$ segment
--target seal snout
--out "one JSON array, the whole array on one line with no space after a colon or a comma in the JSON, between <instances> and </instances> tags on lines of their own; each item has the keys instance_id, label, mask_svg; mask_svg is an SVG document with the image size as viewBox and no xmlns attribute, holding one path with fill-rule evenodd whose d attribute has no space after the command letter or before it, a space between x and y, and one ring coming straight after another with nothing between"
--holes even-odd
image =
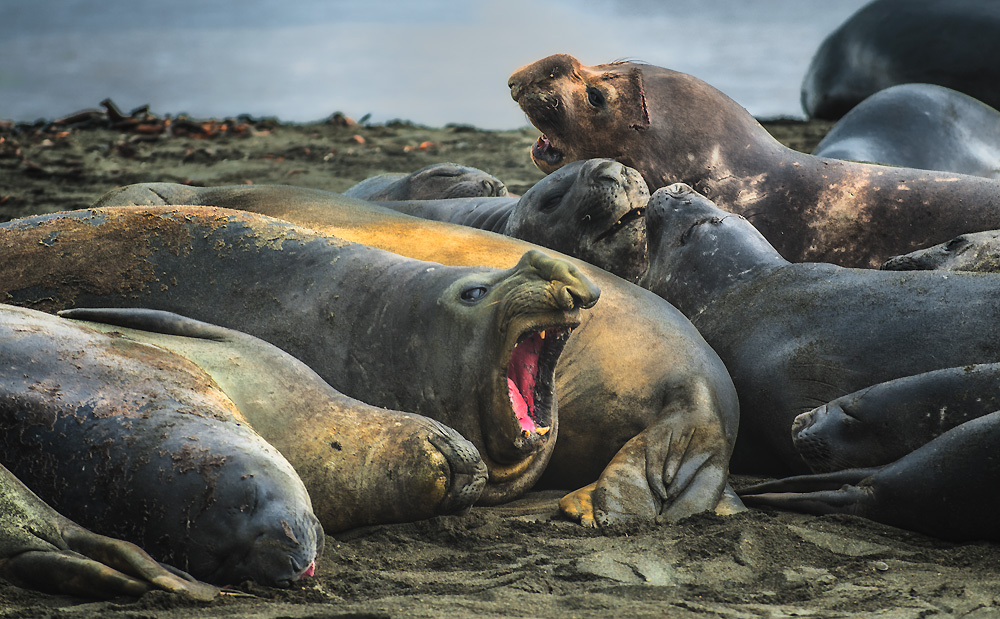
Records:
<instances>
[{"instance_id":1,"label":"seal snout","mask_svg":"<svg viewBox=\"0 0 1000 619\"><path fill-rule=\"evenodd\" d=\"M576 309L588 309L596 304L600 296L600 289L574 265L564 260L552 258L538 250L531 249L524 254L517 268L531 268L537 271L540 277L550 282L552 295L559 308L565 311L570 311Z\"/></svg>"}]
</instances>

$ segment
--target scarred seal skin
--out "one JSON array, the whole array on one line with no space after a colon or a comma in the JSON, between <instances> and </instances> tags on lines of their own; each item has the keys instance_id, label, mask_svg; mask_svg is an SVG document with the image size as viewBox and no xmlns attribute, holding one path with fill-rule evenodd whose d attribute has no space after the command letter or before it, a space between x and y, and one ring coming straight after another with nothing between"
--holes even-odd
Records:
<instances>
[{"instance_id":1,"label":"scarred seal skin","mask_svg":"<svg viewBox=\"0 0 1000 619\"><path fill-rule=\"evenodd\" d=\"M889 257L937 243L964 232L1000 228L1000 181L965 175L867 164L817 157L791 150L774 139L743 107L711 86L691 76L659 67L627 62L584 67L573 57L561 53L520 68L509 80L511 95L543 135L531 152L537 167L548 173L571 161L605 156L640 171L651 191L679 181L689 185L727 210L746 216L782 256L791 261L818 261L858 267L876 267Z\"/></svg>"},{"instance_id":2,"label":"scarred seal skin","mask_svg":"<svg viewBox=\"0 0 1000 619\"><path fill-rule=\"evenodd\" d=\"M486 482L486 468L475 446L440 422L418 415L376 407L339 393L302 362L254 336L163 311L125 308L77 308L59 312L63 316L82 320L91 328L168 350L190 361L206 372L236 405L244 421L288 459L310 494L314 512L328 534L361 526L416 520L468 510L479 496Z\"/></svg>"},{"instance_id":3,"label":"scarred seal skin","mask_svg":"<svg viewBox=\"0 0 1000 619\"><path fill-rule=\"evenodd\" d=\"M732 461L733 470L777 474L802 473L809 471L792 442L790 430L795 416L860 389L902 377L1000 359L1000 346L993 327L1000 318L1000 286L995 278L974 274L923 272L900 273L839 267L822 263L794 264L785 261L745 218L724 211L686 185L678 184L653 192L647 211L651 267L642 283L679 307L720 355L733 377L741 402L741 430Z\"/></svg>"},{"instance_id":4,"label":"scarred seal skin","mask_svg":"<svg viewBox=\"0 0 1000 619\"><path fill-rule=\"evenodd\" d=\"M562 252L614 273L627 280L635 281L646 269L646 248L644 210L649 197L648 189L639 172L609 159L594 159L571 163L542 179L519 198L471 198L467 199L378 202L384 206L413 216L469 226L510 236Z\"/></svg>"},{"instance_id":5,"label":"scarred seal skin","mask_svg":"<svg viewBox=\"0 0 1000 619\"><path fill-rule=\"evenodd\" d=\"M437 163L408 174L383 174L368 178L346 190L343 194L356 198L377 201L422 200L482 197L503 197L508 195L506 187L499 179L479 169L452 163Z\"/></svg>"},{"instance_id":6,"label":"scarred seal skin","mask_svg":"<svg viewBox=\"0 0 1000 619\"><path fill-rule=\"evenodd\" d=\"M1000 107L1000 72L995 61L1000 55L1000 7L996 3L977 0L877 0L862 7L824 40L814 55L803 81L801 97L803 109L811 118L838 119L867 97L880 90L902 83L929 83L944 86L967 94L995 108Z\"/></svg>"},{"instance_id":7,"label":"scarred seal skin","mask_svg":"<svg viewBox=\"0 0 1000 619\"><path fill-rule=\"evenodd\" d=\"M257 215L212 208L152 207L99 209L19 220L6 227L3 244L21 260L4 262L19 273L5 291L15 303L51 306L143 306L186 314L205 322L229 324L281 347L312 368L338 391L373 405L431 417L457 430L477 447L490 473L480 501L491 503L519 495L532 486L547 464L559 429L552 373L567 339L586 309L596 304L600 290L570 264L530 249L508 270L445 266L406 258ZM32 243L43 252L25 252ZM104 248L98 262L93 248ZM338 449L331 441L325 453Z\"/></svg>"},{"instance_id":8,"label":"scarred seal skin","mask_svg":"<svg viewBox=\"0 0 1000 619\"><path fill-rule=\"evenodd\" d=\"M308 494L289 463L244 423L238 423L239 411L203 371L180 356L123 338L112 337L59 318L20 307L2 306L0 321L0 462L52 508L95 532L133 542L158 559L214 584L233 584L249 578L266 585L288 586L311 569L323 545L323 532L312 511Z\"/></svg>"},{"instance_id":9,"label":"scarred seal skin","mask_svg":"<svg viewBox=\"0 0 1000 619\"><path fill-rule=\"evenodd\" d=\"M185 574L167 569L134 544L93 533L66 518L47 505L4 467L0 466L0 575L21 584L46 591L83 597L106 598L125 596L138 596L155 589L173 592L194 600L208 601L216 597L219 591L213 586L193 580Z\"/></svg>"},{"instance_id":10,"label":"scarred seal skin","mask_svg":"<svg viewBox=\"0 0 1000 619\"><path fill-rule=\"evenodd\" d=\"M541 483L550 487L569 488L589 485L576 498L593 496L592 509L582 507L587 501L576 501L569 515L588 524L604 524L633 519L673 518L717 507L726 487L729 459L738 424L738 404L733 384L721 360L682 314L655 295L585 263L565 258L602 289L601 301L581 317L582 323L567 343L554 375L559 399L560 436ZM418 259L454 265L509 266L534 245L475 229L411 217L362 201L327 192L287 186L241 186L201 188L170 184L131 186L110 192L97 203L105 206L136 204L207 204L260 212L330 234ZM727 496L723 510L739 509L738 502Z\"/></svg>"},{"instance_id":11,"label":"scarred seal skin","mask_svg":"<svg viewBox=\"0 0 1000 619\"><path fill-rule=\"evenodd\" d=\"M812 152L815 156L928 170L948 171L996 179L1000 177L1000 112L969 96L946 87L929 84L902 84L879 91L862 101L835 124Z\"/></svg>"}]
</instances>

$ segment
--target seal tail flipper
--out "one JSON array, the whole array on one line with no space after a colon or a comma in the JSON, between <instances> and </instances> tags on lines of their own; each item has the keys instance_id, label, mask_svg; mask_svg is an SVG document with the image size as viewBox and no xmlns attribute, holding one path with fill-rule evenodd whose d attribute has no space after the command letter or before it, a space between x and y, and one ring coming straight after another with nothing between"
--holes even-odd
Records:
<instances>
[{"instance_id":1,"label":"seal tail flipper","mask_svg":"<svg viewBox=\"0 0 1000 619\"><path fill-rule=\"evenodd\" d=\"M834 513L859 514L864 513L872 498L871 491L864 486L864 481L877 473L882 467L862 469L852 469L823 474L798 476L766 482L748 487L738 493L745 504L758 507L765 506L818 515Z\"/></svg>"},{"instance_id":2,"label":"seal tail flipper","mask_svg":"<svg viewBox=\"0 0 1000 619\"><path fill-rule=\"evenodd\" d=\"M57 312L58 316L78 320L84 320L157 333L218 341L223 341L231 338L233 334L231 330L183 316L175 313L161 310L138 308L73 308Z\"/></svg>"}]
</instances>

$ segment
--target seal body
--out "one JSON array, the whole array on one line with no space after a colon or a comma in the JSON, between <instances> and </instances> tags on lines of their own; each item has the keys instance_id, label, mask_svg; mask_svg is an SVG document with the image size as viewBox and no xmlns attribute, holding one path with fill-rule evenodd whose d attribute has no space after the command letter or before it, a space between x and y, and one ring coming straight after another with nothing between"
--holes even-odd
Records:
<instances>
[{"instance_id":1,"label":"seal body","mask_svg":"<svg viewBox=\"0 0 1000 619\"><path fill-rule=\"evenodd\" d=\"M1000 272L1000 231L991 230L960 235L946 242L891 258L882 265L881 269L898 271L915 270L947 270L992 273Z\"/></svg>"},{"instance_id":2,"label":"seal body","mask_svg":"<svg viewBox=\"0 0 1000 619\"><path fill-rule=\"evenodd\" d=\"M486 469L475 446L449 427L419 415L372 406L339 393L302 362L256 337L168 312L147 309L79 308L59 312L63 316L85 320L88 327L176 353L204 370L238 408L243 419L290 462L312 498L313 510L327 534L362 526L415 520L467 510L478 498L486 482Z\"/></svg>"},{"instance_id":3,"label":"seal body","mask_svg":"<svg viewBox=\"0 0 1000 619\"><path fill-rule=\"evenodd\" d=\"M793 261L819 261L849 266L876 267L889 257L940 242L962 233L1000 227L1000 181L958 174L881 166L815 157L788 149L771 137L747 111L713 87L689 75L654 66L623 62L584 67L572 56L556 54L515 71L509 81L512 96L543 135L531 152L537 167L548 173L573 160L607 156L641 172L651 191L676 182L685 182L726 210L746 216L786 259Z\"/></svg>"},{"instance_id":4,"label":"seal body","mask_svg":"<svg viewBox=\"0 0 1000 619\"><path fill-rule=\"evenodd\" d=\"M823 41L813 57L802 84L802 106L811 118L838 119L867 97L880 90L902 83L929 83L944 86L967 94L995 108L1000 107L1000 76L995 61L1000 55L1000 8L994 3L975 0L876 0L861 8Z\"/></svg>"},{"instance_id":5,"label":"seal body","mask_svg":"<svg viewBox=\"0 0 1000 619\"><path fill-rule=\"evenodd\" d=\"M570 260L602 290L600 302L582 316L581 324L567 343L554 375L559 399L560 436L541 483L552 487L573 488L597 481L593 503L597 525L629 518L647 519L714 508L726 486L727 465L738 423L738 405L732 382L721 360L682 314L658 296L584 263ZM153 190L141 185L114 190L98 201L102 206L161 203L220 205L268 214L337 236L415 258L453 265L486 265L499 267L514 263L532 244L478 230L411 217L369 203L326 192L286 186L241 186L206 188L159 184ZM697 464L675 468L665 466L678 460ZM659 477L645 471L664 471Z\"/></svg>"},{"instance_id":6,"label":"seal body","mask_svg":"<svg viewBox=\"0 0 1000 619\"><path fill-rule=\"evenodd\" d=\"M414 216L465 225L503 234L557 250L614 273L634 282L646 269L646 245L643 212L649 196L647 187L639 172L608 159L594 159L571 163L542 179L518 199L508 198L491 198L397 202L380 202L383 206Z\"/></svg>"},{"instance_id":7,"label":"seal body","mask_svg":"<svg viewBox=\"0 0 1000 619\"><path fill-rule=\"evenodd\" d=\"M507 195L507 190L503 182L482 170L452 163L441 163L431 165L409 174L384 174L368 178L345 191L345 195L357 198L378 201L417 200L482 197L502 197Z\"/></svg>"},{"instance_id":8,"label":"seal body","mask_svg":"<svg viewBox=\"0 0 1000 619\"><path fill-rule=\"evenodd\" d=\"M991 326L1000 318L1000 281L987 276L919 272L901 273L843 268L827 264L790 264L745 219L722 210L686 185L678 184L653 193L647 213L651 265L642 283L681 308L724 360L734 380L741 403L741 433L731 462L734 470L781 474L809 471L792 442L789 430L796 416L852 392L898 378L950 367L992 362L1000 356L1000 342Z\"/></svg>"},{"instance_id":9,"label":"seal body","mask_svg":"<svg viewBox=\"0 0 1000 619\"><path fill-rule=\"evenodd\" d=\"M1000 179L1000 112L967 95L945 87L928 84L902 84L876 92L857 105L835 124L812 153L816 156L929 170L947 171Z\"/></svg>"},{"instance_id":10,"label":"seal body","mask_svg":"<svg viewBox=\"0 0 1000 619\"><path fill-rule=\"evenodd\" d=\"M0 312L0 461L44 501L69 518L100 533L134 542L157 558L212 583L231 584L250 578L263 584L287 586L309 570L322 548L324 534L312 511L308 494L289 463L241 420L238 409L202 370L183 358L163 350L118 337L111 337L68 321L24 308L3 306Z\"/></svg>"},{"instance_id":11,"label":"seal body","mask_svg":"<svg viewBox=\"0 0 1000 619\"><path fill-rule=\"evenodd\" d=\"M18 266L5 262L21 274L7 291L16 303L50 306L141 306L188 314L208 322L234 325L295 355L340 392L377 406L428 416L452 427L475 444L489 469L490 478L481 499L488 502L503 501L528 489L546 467L559 428L551 373L568 336L580 320L581 310L596 303L600 291L571 265L529 250L507 270L443 266L410 259L256 215L216 209L162 208L111 208L18 220L3 233L5 247L21 256ZM24 254L32 238L58 239L58 251ZM112 270L80 268L97 247L106 248L100 262L115 265Z\"/></svg>"}]
</instances>

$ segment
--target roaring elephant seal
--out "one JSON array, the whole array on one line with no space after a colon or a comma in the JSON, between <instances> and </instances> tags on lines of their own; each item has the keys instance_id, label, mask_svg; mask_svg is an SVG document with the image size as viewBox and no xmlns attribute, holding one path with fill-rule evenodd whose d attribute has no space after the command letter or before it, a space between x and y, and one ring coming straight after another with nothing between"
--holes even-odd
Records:
<instances>
[{"instance_id":1,"label":"roaring elephant seal","mask_svg":"<svg viewBox=\"0 0 1000 619\"><path fill-rule=\"evenodd\" d=\"M344 194L356 198L377 201L419 200L478 197L502 197L508 194L506 187L499 179L479 169L452 163L440 163L428 166L410 174L394 173L381 174L364 180L348 189Z\"/></svg>"},{"instance_id":2,"label":"roaring elephant seal","mask_svg":"<svg viewBox=\"0 0 1000 619\"><path fill-rule=\"evenodd\" d=\"M879 91L862 101L835 124L812 152L814 156L929 170L947 171L996 179L1000 178L1000 112L969 96L946 87L929 84L902 84Z\"/></svg>"},{"instance_id":3,"label":"roaring elephant seal","mask_svg":"<svg viewBox=\"0 0 1000 619\"><path fill-rule=\"evenodd\" d=\"M995 60L1000 56L1000 6L993 2L978 0L877 0L861 8L823 41L813 57L802 84L802 106L811 118L838 119L871 94L897 84L908 83L933 83L963 92L995 108L1000 108L1000 71Z\"/></svg>"},{"instance_id":4,"label":"roaring elephant seal","mask_svg":"<svg viewBox=\"0 0 1000 619\"><path fill-rule=\"evenodd\" d=\"M214 324L231 325L282 348L306 364L338 391L372 405L428 416L456 430L476 445L490 473L480 499L487 504L508 500L531 487L545 468L559 432L552 373L568 337L601 292L571 264L529 249L508 270L445 266L410 259L258 215L222 209L195 207L125 207L96 209L22 219L7 224L2 235L3 254L20 258L4 262L9 277L3 291L14 303L52 309L64 307L140 306L180 313ZM331 458L322 444L305 448Z\"/></svg>"},{"instance_id":5,"label":"roaring elephant seal","mask_svg":"<svg viewBox=\"0 0 1000 619\"><path fill-rule=\"evenodd\" d=\"M651 264L642 283L682 310L723 359L733 378L741 403L741 427L732 462L733 470L779 474L809 472L791 439L790 429L796 416L852 392L901 377L1000 359L1000 344L994 328L1000 318L1000 279L974 274L927 272L894 272L844 268L822 263L793 264L785 261L746 219L722 210L686 185L677 184L655 191L646 212Z\"/></svg>"},{"instance_id":6,"label":"roaring elephant seal","mask_svg":"<svg viewBox=\"0 0 1000 619\"><path fill-rule=\"evenodd\" d=\"M301 479L312 500L313 511L327 534L367 525L412 521L467 510L478 498L486 482L486 468L474 446L451 428L423 416L372 406L339 393L302 362L256 337L168 312L138 308L76 308L58 312L62 316L84 321L88 327L166 350L191 361L208 374L237 407L243 420L288 460Z\"/></svg>"},{"instance_id":7,"label":"roaring elephant seal","mask_svg":"<svg viewBox=\"0 0 1000 619\"><path fill-rule=\"evenodd\" d=\"M543 178L519 198L479 198L378 203L388 208L418 217L464 225L503 234L562 252L614 273L633 282L646 270L645 225L643 215L649 196L648 188L638 172L609 159L591 159L572 163Z\"/></svg>"},{"instance_id":8,"label":"roaring elephant seal","mask_svg":"<svg viewBox=\"0 0 1000 619\"><path fill-rule=\"evenodd\" d=\"M314 515L306 489L288 462L240 419L239 411L221 389L196 365L179 356L126 338L109 336L79 324L27 308L2 305L0 315L0 463L56 511L97 533L133 542L158 559L214 584L236 584L248 578L270 586L288 586L303 575L310 575L324 542L323 530Z\"/></svg>"},{"instance_id":9,"label":"roaring elephant seal","mask_svg":"<svg viewBox=\"0 0 1000 619\"><path fill-rule=\"evenodd\" d=\"M192 599L207 601L218 595L218 588L192 580L165 568L134 544L93 533L58 513L44 502L4 467L0 465L0 512L4 516L0 524L0 576L40 590L83 597L108 598L123 596L138 596L155 589L176 593Z\"/></svg>"},{"instance_id":10,"label":"roaring elephant seal","mask_svg":"<svg viewBox=\"0 0 1000 619\"><path fill-rule=\"evenodd\" d=\"M888 257L940 242L969 231L1000 228L1000 181L978 177L827 159L793 151L775 140L745 109L713 87L689 75L654 66L626 62L584 67L574 57L556 54L519 69L510 78L511 95L543 135L531 151L537 167L548 173L573 160L607 156L640 171L651 190L682 181L715 201L722 208L746 216L786 259L793 261L823 261L849 266L876 267Z\"/></svg>"},{"instance_id":11,"label":"roaring elephant seal","mask_svg":"<svg viewBox=\"0 0 1000 619\"><path fill-rule=\"evenodd\" d=\"M830 473L792 477L741 489L740 495L749 505L774 507L816 514L847 513L954 541L990 540L1000 542L996 513L1000 506L1000 499L992 490L1000 480L1000 468L996 464L997 452L1000 447L1000 410L956 426L899 459L881 467L842 470Z\"/></svg>"},{"instance_id":12,"label":"roaring elephant seal","mask_svg":"<svg viewBox=\"0 0 1000 619\"><path fill-rule=\"evenodd\" d=\"M588 509L583 499L569 513L587 523L603 524L625 519L671 518L716 507L726 486L728 463L739 420L738 402L732 382L721 360L682 314L657 296L585 263L569 260L602 289L601 301L584 315L580 326L569 340L556 370L556 390L559 395L560 436L541 483L550 487L572 488L598 481L573 497L593 499ZM103 206L165 203L219 205L267 214L336 236L415 258L453 265L509 266L534 245L480 230L410 217L369 203L326 192L287 186L244 186L197 188L182 185L158 186L156 193L138 184L113 191L97 202ZM739 509L739 504L727 495L722 510Z\"/></svg>"},{"instance_id":13,"label":"roaring elephant seal","mask_svg":"<svg viewBox=\"0 0 1000 619\"><path fill-rule=\"evenodd\" d=\"M891 258L882 265L883 270L905 271L910 270L946 270L991 273L1000 272L1000 230L988 230L960 235L944 243Z\"/></svg>"},{"instance_id":14,"label":"roaring elephant seal","mask_svg":"<svg viewBox=\"0 0 1000 619\"><path fill-rule=\"evenodd\" d=\"M937 370L881 383L841 397L796 417L791 428L793 443L812 473L822 473L851 468L868 468L893 462L951 429L971 420L1000 410L1000 364L982 364Z\"/></svg>"}]
</instances>

